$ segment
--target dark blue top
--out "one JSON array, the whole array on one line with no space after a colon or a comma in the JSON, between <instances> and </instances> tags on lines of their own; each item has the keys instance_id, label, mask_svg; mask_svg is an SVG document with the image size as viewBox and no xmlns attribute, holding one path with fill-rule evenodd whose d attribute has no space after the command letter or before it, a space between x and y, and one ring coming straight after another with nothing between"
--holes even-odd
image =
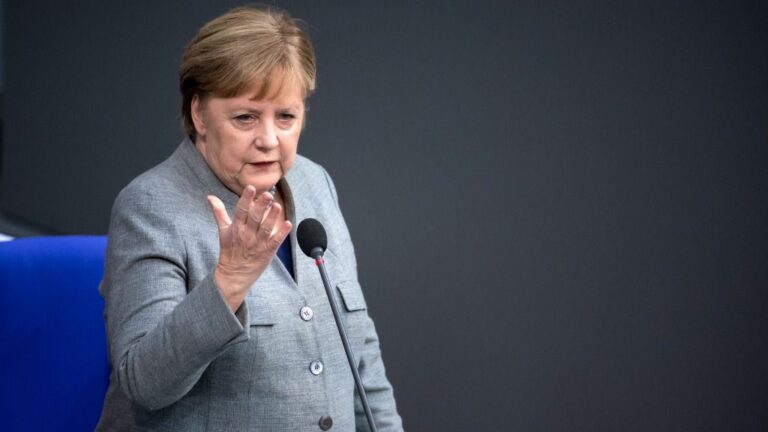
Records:
<instances>
[{"instance_id":1,"label":"dark blue top","mask_svg":"<svg viewBox=\"0 0 768 432\"><path fill-rule=\"evenodd\" d=\"M291 244L290 239L288 236L283 242L277 251L277 255L291 276L295 279L293 265L292 261Z\"/></svg>"}]
</instances>

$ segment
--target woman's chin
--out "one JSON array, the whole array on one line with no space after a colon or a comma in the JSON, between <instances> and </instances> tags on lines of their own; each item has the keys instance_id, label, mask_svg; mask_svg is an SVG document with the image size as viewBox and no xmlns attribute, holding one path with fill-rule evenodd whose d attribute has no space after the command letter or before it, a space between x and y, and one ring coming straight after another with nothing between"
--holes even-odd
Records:
<instances>
[{"instance_id":1,"label":"woman's chin","mask_svg":"<svg viewBox=\"0 0 768 432\"><path fill-rule=\"evenodd\" d=\"M242 188L245 188L245 186L250 185L256 188L257 194L268 190L277 184L280 180L280 176L276 175L272 175L270 176L250 176L244 179L241 184Z\"/></svg>"}]
</instances>

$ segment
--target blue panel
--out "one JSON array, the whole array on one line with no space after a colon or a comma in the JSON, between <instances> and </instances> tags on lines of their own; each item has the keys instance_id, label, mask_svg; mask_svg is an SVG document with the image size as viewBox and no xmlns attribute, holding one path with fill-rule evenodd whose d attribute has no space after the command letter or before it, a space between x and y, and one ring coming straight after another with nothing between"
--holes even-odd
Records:
<instances>
[{"instance_id":1,"label":"blue panel","mask_svg":"<svg viewBox=\"0 0 768 432\"><path fill-rule=\"evenodd\" d=\"M91 431L97 423L108 381L109 371L103 315L103 301L98 292L98 286L103 274L106 236L64 236L29 238L0 243L0 354L0 431Z\"/></svg>"}]
</instances>

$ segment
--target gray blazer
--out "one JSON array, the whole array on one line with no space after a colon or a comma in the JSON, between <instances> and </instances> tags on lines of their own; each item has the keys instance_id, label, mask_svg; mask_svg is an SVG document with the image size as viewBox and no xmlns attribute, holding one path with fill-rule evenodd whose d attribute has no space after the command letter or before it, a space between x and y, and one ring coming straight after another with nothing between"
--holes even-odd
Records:
<instances>
[{"instance_id":1,"label":"gray blazer","mask_svg":"<svg viewBox=\"0 0 768 432\"><path fill-rule=\"evenodd\" d=\"M275 259L251 289L242 307L233 315L211 277L219 253L218 230L205 196L212 194L220 197L231 215L238 197L220 183L191 142L186 139L169 159L135 179L117 197L111 215L105 273L101 291L106 303L105 316L113 372L97 431L318 431L321 417L331 417L334 431L367 430L367 425L319 274L312 260L303 255L296 244L295 231L290 236L296 280L292 278L279 259ZM310 216L322 222L328 233L327 265L379 431L402 431L391 385L386 378L378 338L357 279L356 261L350 237L339 208L335 189L327 173L318 165L300 156L280 184L293 225ZM310 320L299 312L307 305L314 311Z\"/></svg>"}]
</instances>

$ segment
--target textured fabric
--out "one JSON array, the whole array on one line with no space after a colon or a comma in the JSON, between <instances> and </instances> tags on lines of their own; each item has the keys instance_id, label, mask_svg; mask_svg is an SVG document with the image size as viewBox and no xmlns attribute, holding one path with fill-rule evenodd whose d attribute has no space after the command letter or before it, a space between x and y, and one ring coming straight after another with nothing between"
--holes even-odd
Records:
<instances>
[{"instance_id":1,"label":"textured fabric","mask_svg":"<svg viewBox=\"0 0 768 432\"><path fill-rule=\"evenodd\" d=\"M168 160L132 181L119 195L113 207L102 290L113 371L98 431L318 431L321 416L332 416L334 431L366 430L364 415L354 391L354 383L315 262L297 252L295 230L291 235L295 280L276 258L251 289L242 307L233 315L211 277L219 252L217 228L205 195L218 195L232 215L238 197L220 183L190 141L186 139ZM330 240L326 256L330 276L337 289L350 338L379 431L402 431L391 387L385 375L378 339L359 285L353 248L330 178L321 167L300 156L280 185L293 225L310 216L324 223ZM305 322L298 314L304 305L313 308L314 318ZM312 361L321 361L325 367L318 376L309 372Z\"/></svg>"},{"instance_id":2,"label":"textured fabric","mask_svg":"<svg viewBox=\"0 0 768 432\"><path fill-rule=\"evenodd\" d=\"M104 304L98 293L98 285L103 273L106 236L58 236L20 239L0 243L0 365L0 431L92 431L98 420L109 376L106 342L101 313Z\"/></svg>"}]
</instances>

